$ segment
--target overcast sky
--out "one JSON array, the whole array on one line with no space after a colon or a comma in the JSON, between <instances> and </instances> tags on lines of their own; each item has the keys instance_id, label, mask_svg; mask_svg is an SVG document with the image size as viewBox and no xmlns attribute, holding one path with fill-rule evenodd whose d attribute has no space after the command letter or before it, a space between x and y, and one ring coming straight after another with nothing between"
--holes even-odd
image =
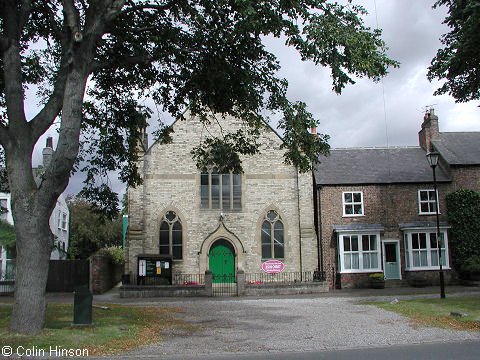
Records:
<instances>
[{"instance_id":1,"label":"overcast sky","mask_svg":"<svg viewBox=\"0 0 480 360\"><path fill-rule=\"evenodd\" d=\"M459 105L449 96L432 96L439 83L430 83L426 77L427 68L440 45L439 37L448 31L448 27L442 24L446 14L446 8L432 9L434 1L404 0L376 0L360 1L370 11L365 23L374 29L378 19L378 25L383 31L383 38L389 47L388 55L401 63L400 68L391 70L382 82L375 83L367 79L359 79L355 85L348 85L340 96L332 92L329 71L301 61L295 50L286 47L281 40L268 40L268 48L279 57L282 67L280 75L289 81L289 96L291 100L301 100L307 103L309 109L321 122L318 132L329 134L331 138L330 143L333 148L350 147L418 146L418 134L426 107L433 106L439 118L440 131L446 132L465 131L480 131L480 110L478 101ZM72 180L66 193L77 193L81 181L78 177ZM44 139L37 146L33 161L40 162ZM121 185L116 184L117 191L121 191ZM55 136L54 130L48 131Z\"/></svg>"}]
</instances>

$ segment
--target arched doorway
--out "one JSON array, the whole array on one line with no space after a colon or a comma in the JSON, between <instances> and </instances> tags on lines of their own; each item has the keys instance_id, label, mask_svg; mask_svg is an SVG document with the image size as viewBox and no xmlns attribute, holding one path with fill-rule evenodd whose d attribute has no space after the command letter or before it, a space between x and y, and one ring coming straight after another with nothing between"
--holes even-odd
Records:
<instances>
[{"instance_id":1,"label":"arched doorway","mask_svg":"<svg viewBox=\"0 0 480 360\"><path fill-rule=\"evenodd\" d=\"M209 254L209 268L212 274L213 280L212 278L213 283L235 283L235 252L234 248L230 242L224 239L219 239L213 243L210 249Z\"/></svg>"}]
</instances>

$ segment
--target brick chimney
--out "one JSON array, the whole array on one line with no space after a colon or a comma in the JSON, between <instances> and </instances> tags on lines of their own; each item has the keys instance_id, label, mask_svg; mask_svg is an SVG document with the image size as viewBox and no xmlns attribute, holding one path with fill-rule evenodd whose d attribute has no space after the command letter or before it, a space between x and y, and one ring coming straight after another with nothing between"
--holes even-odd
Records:
<instances>
[{"instance_id":1,"label":"brick chimney","mask_svg":"<svg viewBox=\"0 0 480 360\"><path fill-rule=\"evenodd\" d=\"M53 147L53 139L52 137L48 137L46 140L46 145L42 152L43 156L43 166L46 168L50 164L52 156L54 152Z\"/></svg>"},{"instance_id":2,"label":"brick chimney","mask_svg":"<svg viewBox=\"0 0 480 360\"><path fill-rule=\"evenodd\" d=\"M439 135L438 116L435 115L433 107L426 112L424 116L424 119L422 124L422 128L419 133L419 144L421 148L428 152L431 150L431 144L432 140L439 139Z\"/></svg>"}]
</instances>

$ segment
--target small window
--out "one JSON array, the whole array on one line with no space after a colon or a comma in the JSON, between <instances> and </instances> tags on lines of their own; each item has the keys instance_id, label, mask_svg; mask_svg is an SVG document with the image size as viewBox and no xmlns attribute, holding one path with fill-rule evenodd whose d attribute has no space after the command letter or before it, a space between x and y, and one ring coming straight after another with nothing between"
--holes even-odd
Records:
<instances>
[{"instance_id":1,"label":"small window","mask_svg":"<svg viewBox=\"0 0 480 360\"><path fill-rule=\"evenodd\" d=\"M363 202L363 192L343 192L342 196L343 206L343 216L360 216L364 215Z\"/></svg>"},{"instance_id":2,"label":"small window","mask_svg":"<svg viewBox=\"0 0 480 360\"><path fill-rule=\"evenodd\" d=\"M267 213L262 224L261 233L262 259L266 259L277 258L284 259L284 226L282 221L280 217L276 211L270 209Z\"/></svg>"},{"instance_id":3,"label":"small window","mask_svg":"<svg viewBox=\"0 0 480 360\"><path fill-rule=\"evenodd\" d=\"M436 195L435 190L432 190L428 189L430 190L419 190L418 192L419 206L419 214L423 215L428 214L435 214Z\"/></svg>"},{"instance_id":4,"label":"small window","mask_svg":"<svg viewBox=\"0 0 480 360\"><path fill-rule=\"evenodd\" d=\"M162 220L160 225L159 244L159 255L171 255L175 259L182 259L182 248L183 244L182 239L182 225L180 220L176 213L172 211L168 211L164 216Z\"/></svg>"}]
</instances>

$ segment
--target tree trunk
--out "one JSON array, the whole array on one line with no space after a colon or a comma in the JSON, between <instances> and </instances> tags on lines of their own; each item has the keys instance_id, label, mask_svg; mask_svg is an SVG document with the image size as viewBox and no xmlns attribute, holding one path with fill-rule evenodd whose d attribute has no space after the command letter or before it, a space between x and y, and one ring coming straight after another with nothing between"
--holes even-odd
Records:
<instances>
[{"instance_id":1,"label":"tree trunk","mask_svg":"<svg viewBox=\"0 0 480 360\"><path fill-rule=\"evenodd\" d=\"M10 330L17 333L28 334L33 334L39 332L44 326L46 306L45 293L47 279L48 275L49 259L53 244L48 222L49 218L49 214L40 214L36 218L24 212L23 216L18 216L18 213L23 211L17 210L17 218L15 223L17 238L17 250L14 305L10 323Z\"/></svg>"}]
</instances>

